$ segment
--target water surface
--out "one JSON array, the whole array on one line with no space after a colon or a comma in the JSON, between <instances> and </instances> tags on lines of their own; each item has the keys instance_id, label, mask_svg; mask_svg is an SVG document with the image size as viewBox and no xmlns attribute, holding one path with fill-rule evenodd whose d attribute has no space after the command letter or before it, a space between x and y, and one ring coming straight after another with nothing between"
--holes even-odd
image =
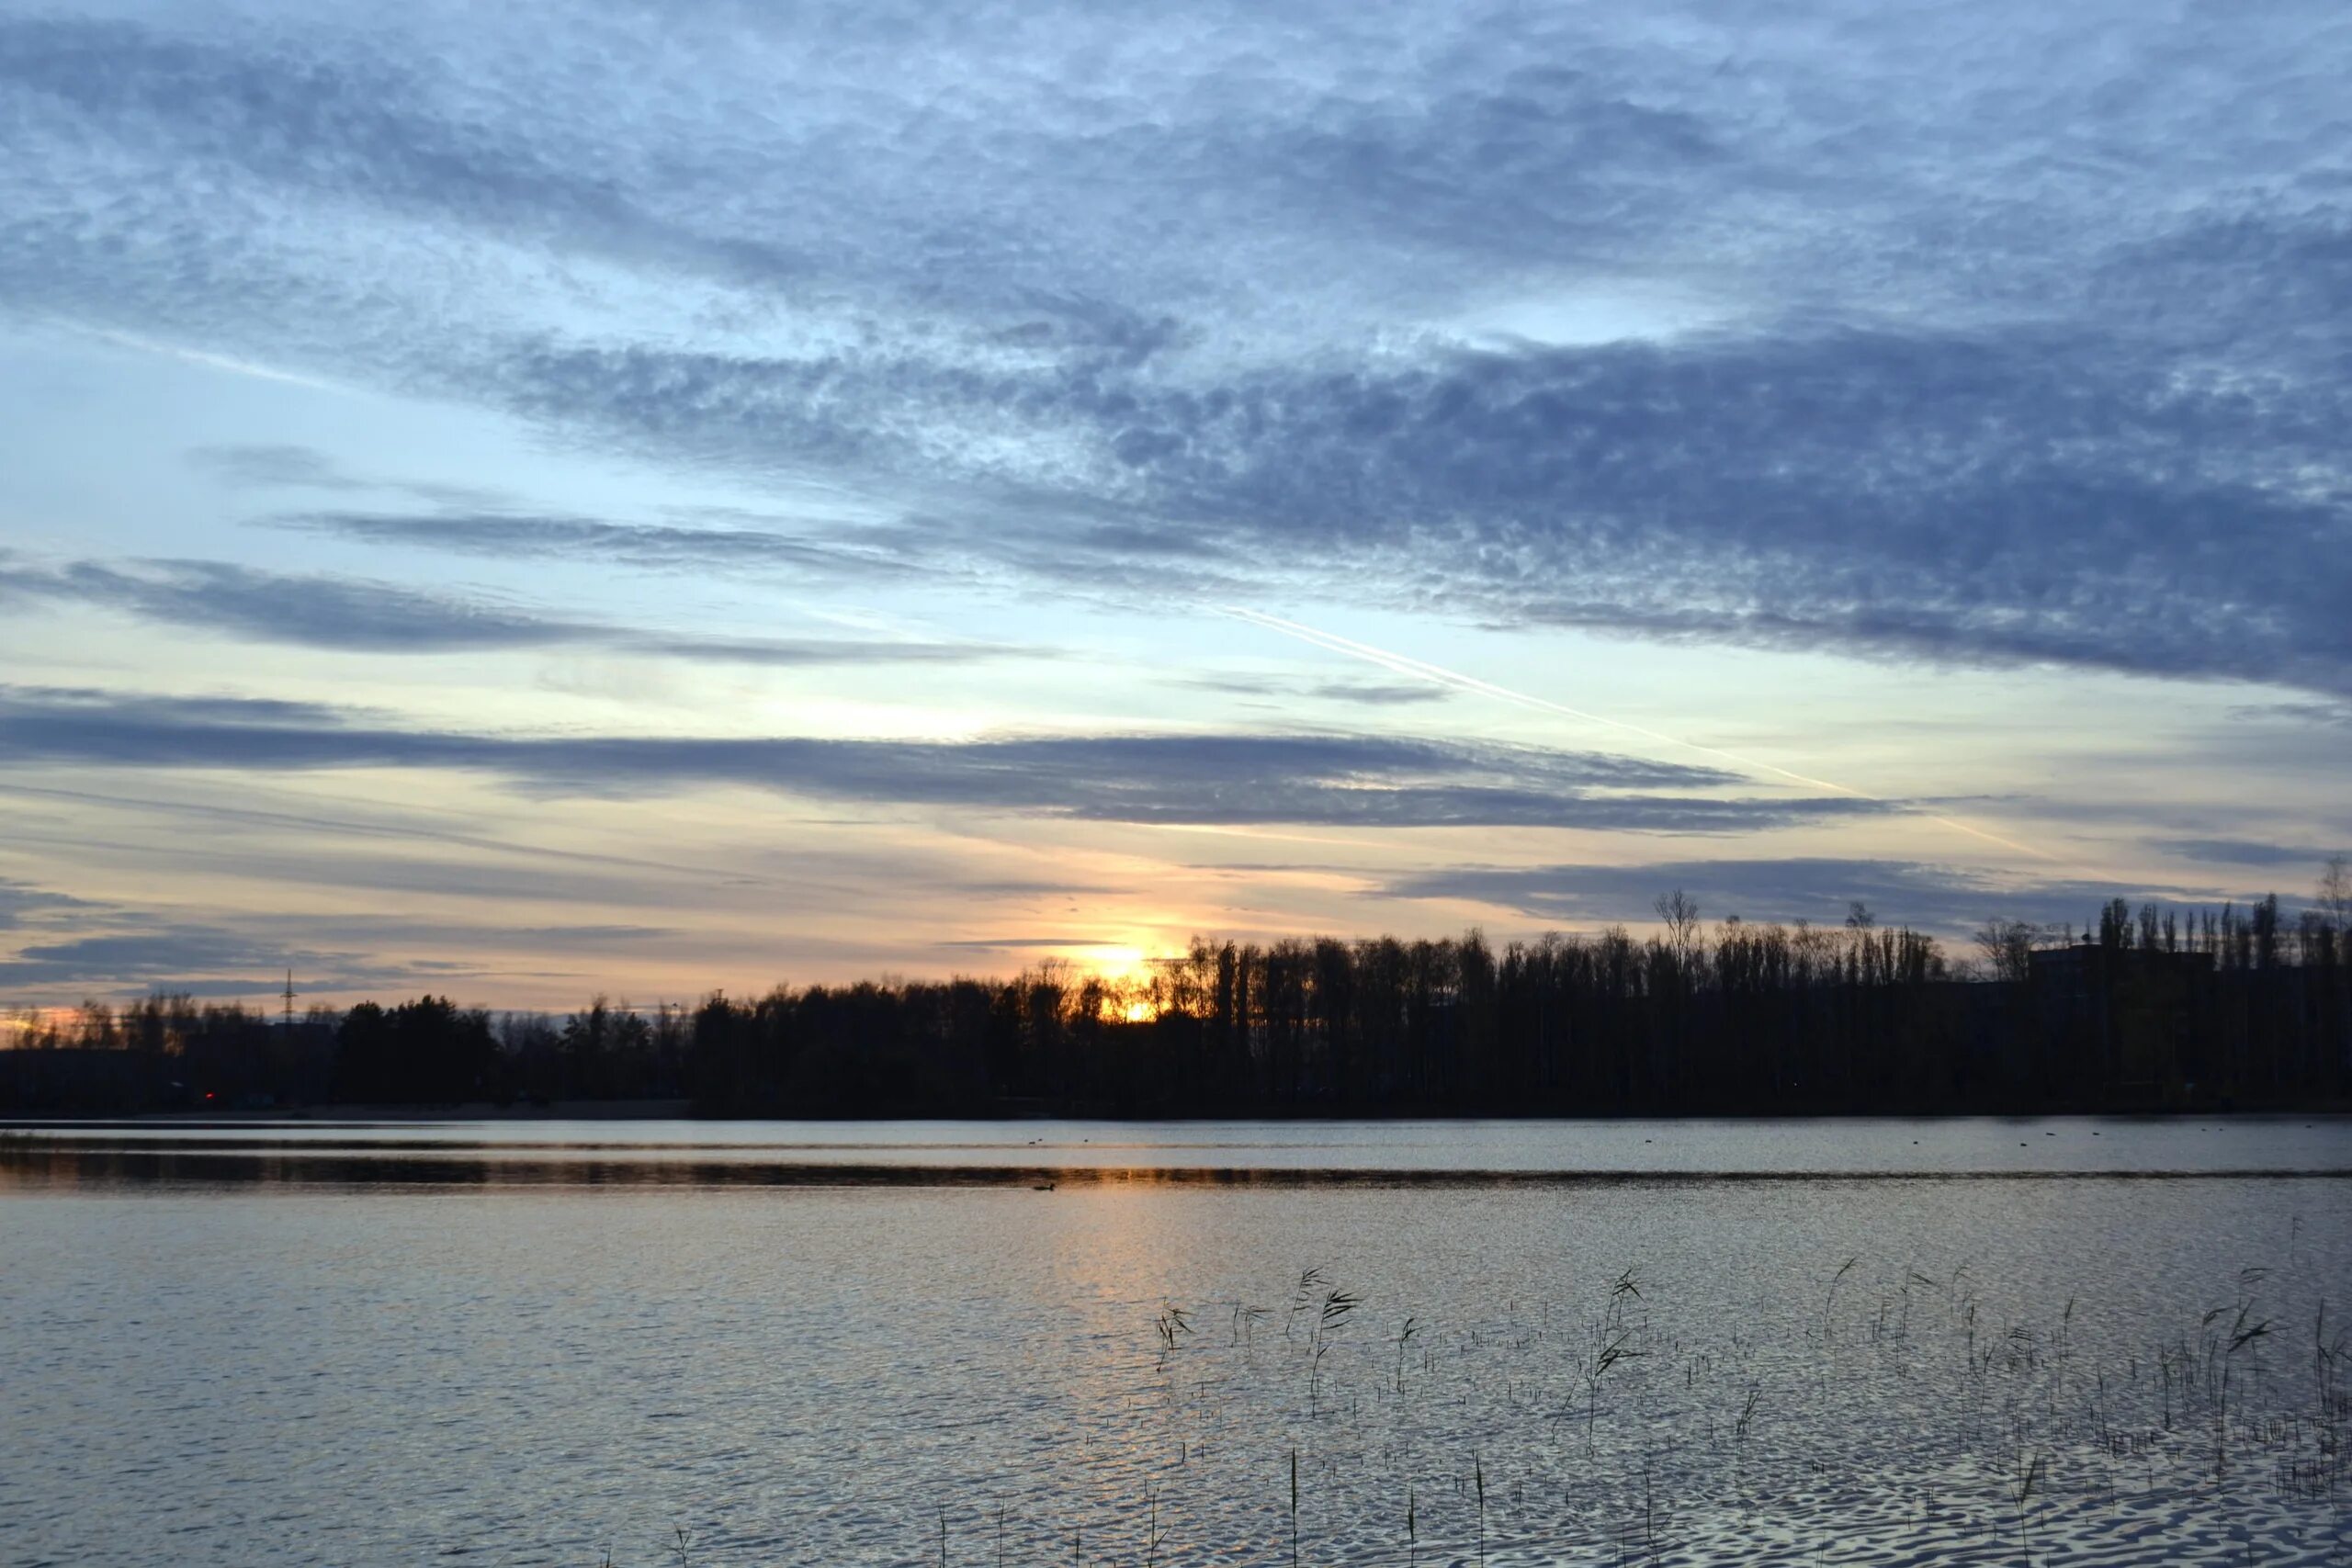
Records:
<instances>
[{"instance_id":1,"label":"water surface","mask_svg":"<svg viewBox=\"0 0 2352 1568\"><path fill-rule=\"evenodd\" d=\"M568 1166L571 1178L675 1179L674 1168L744 1167L713 1179L1016 1179L1040 1170L1112 1177L1147 1173L1213 1174L1223 1179L1514 1178L2084 1175L2335 1174L2352 1172L2352 1119L2245 1116L2202 1121L2094 1118L1266 1122L903 1121L862 1122L756 1121L314 1121L164 1118L17 1123L43 1152L190 1157L136 1168L176 1176L199 1173L198 1158L218 1159L223 1176L236 1156L307 1156L363 1162L339 1179L381 1179L384 1164ZM282 1179L287 1168L246 1167Z\"/></svg>"},{"instance_id":2,"label":"water surface","mask_svg":"<svg viewBox=\"0 0 2352 1568\"><path fill-rule=\"evenodd\" d=\"M1320 1124L550 1123L57 1127L1 1148L0 1562L400 1563L440 1557L519 1563L675 1562L679 1529L695 1564L938 1562L1167 1562L1256 1563L1301 1562L2328 1562L2347 1556L2342 1363L2327 1359L2352 1296L2352 1129L2319 1118L2183 1122L2087 1121ZM1372 1172L1344 1185L1134 1178L1121 1172ZM826 1185L704 1173L842 1169Z\"/></svg>"}]
</instances>

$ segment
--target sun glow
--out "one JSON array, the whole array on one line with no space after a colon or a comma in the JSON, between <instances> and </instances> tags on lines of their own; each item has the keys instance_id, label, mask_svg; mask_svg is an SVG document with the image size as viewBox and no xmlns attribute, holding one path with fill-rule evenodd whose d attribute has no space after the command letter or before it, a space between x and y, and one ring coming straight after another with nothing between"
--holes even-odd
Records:
<instances>
[{"instance_id":1,"label":"sun glow","mask_svg":"<svg viewBox=\"0 0 2352 1568\"><path fill-rule=\"evenodd\" d=\"M1104 1021L1133 1023L1151 1022L1160 1015L1153 957L1139 945L1109 942L1090 945L1074 960L1099 988L1098 1013Z\"/></svg>"},{"instance_id":2,"label":"sun glow","mask_svg":"<svg viewBox=\"0 0 2352 1568\"><path fill-rule=\"evenodd\" d=\"M1129 945L1106 943L1091 946L1086 953L1086 964L1105 980L1134 978L1144 970L1146 955L1140 948Z\"/></svg>"},{"instance_id":3,"label":"sun glow","mask_svg":"<svg viewBox=\"0 0 2352 1568\"><path fill-rule=\"evenodd\" d=\"M58 1032L71 1029L79 1018L79 1010L66 1007L31 1007L11 1014L0 1015L0 1051L21 1048L35 1036L45 1036L54 1041Z\"/></svg>"}]
</instances>

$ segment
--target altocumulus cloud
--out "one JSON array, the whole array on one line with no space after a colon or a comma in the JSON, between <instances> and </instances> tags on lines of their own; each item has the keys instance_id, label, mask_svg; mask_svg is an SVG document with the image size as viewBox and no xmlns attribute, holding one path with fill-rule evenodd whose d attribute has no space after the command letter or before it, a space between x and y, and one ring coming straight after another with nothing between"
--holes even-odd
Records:
<instances>
[{"instance_id":1,"label":"altocumulus cloud","mask_svg":"<svg viewBox=\"0 0 2352 1568\"><path fill-rule=\"evenodd\" d=\"M1389 827L1575 827L1674 833L1735 832L1900 808L1851 798L1725 797L1677 792L1721 788L1740 781L1721 772L1600 754L1355 735L1183 734L1018 737L963 741L877 740L790 737L510 736L387 728L306 705L220 697L192 701L43 689L0 689L0 759L8 763L210 769L435 768L486 773L541 793L620 794L718 785L754 786L826 799L1141 823L1305 823Z\"/></svg>"},{"instance_id":2,"label":"altocumulus cloud","mask_svg":"<svg viewBox=\"0 0 2352 1568\"><path fill-rule=\"evenodd\" d=\"M2333 1L2157 16L2124 0L1952 7L1887 27L1836 0L1774 8L1770 28L1719 6L1651 14L1418 4L1027 9L1013 26L920 6L646 6L616 0L576 28L533 6L345 25L331 10L237 21L0 21L0 99L17 152L0 172L0 296L16 314L146 333L525 415L564 437L752 481L821 479L901 520L899 543L812 523L808 560L978 564L1077 592L1308 594L1332 582L1496 621L1981 663L2029 661L2352 693L2352 525L2337 433L2351 423L2352 221L2341 195L2352 130L2335 105L2352 51ZM772 570L784 547L518 526L431 529L343 513L322 525L456 548L540 550L570 533L616 558L678 553ZM616 282L586 291L548 282L548 257Z\"/></svg>"}]
</instances>

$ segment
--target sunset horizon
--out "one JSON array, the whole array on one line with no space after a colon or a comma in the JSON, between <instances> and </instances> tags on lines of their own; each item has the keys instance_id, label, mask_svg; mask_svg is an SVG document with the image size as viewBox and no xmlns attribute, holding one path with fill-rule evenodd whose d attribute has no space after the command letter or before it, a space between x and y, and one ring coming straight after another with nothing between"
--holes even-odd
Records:
<instances>
[{"instance_id":1,"label":"sunset horizon","mask_svg":"<svg viewBox=\"0 0 2352 1568\"><path fill-rule=\"evenodd\" d=\"M62 1568L396 1568L460 1560L558 1568L1565 1568L2341 1567L2352 1528L2352 114L2345 0L0 0L0 1557Z\"/></svg>"},{"instance_id":2,"label":"sunset horizon","mask_svg":"<svg viewBox=\"0 0 2352 1568\"><path fill-rule=\"evenodd\" d=\"M266 998L288 967L322 999L444 991L504 1008L966 972L1211 940L1601 931L1684 887L1710 919L1838 921L1853 899L1959 947L1986 919L2082 923L2113 897L2186 908L2300 899L2352 838L2352 578L2347 576L2335 30L1999 7L1885 19L1826 5L1782 19L1379 7L1346 28L1245 9L984 19L935 9L316 12L191 0L133 16L69 6L0 18L0 89L17 153L0 172L0 1009L182 991Z\"/></svg>"}]
</instances>

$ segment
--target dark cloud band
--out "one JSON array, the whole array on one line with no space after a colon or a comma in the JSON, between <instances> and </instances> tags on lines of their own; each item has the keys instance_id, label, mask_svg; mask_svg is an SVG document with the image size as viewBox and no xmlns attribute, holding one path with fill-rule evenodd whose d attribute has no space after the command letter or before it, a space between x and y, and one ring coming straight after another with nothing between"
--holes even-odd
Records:
<instances>
[{"instance_id":1,"label":"dark cloud band","mask_svg":"<svg viewBox=\"0 0 2352 1568\"><path fill-rule=\"evenodd\" d=\"M212 700L181 708L170 700L18 690L0 698L0 756L16 764L61 763L141 768L256 769L433 768L488 773L537 791L616 794L731 784L871 805L933 807L1135 823L1306 823L1362 827L1564 827L1668 833L1731 833L1900 808L1848 798L1729 798L1685 792L1723 788L1741 781L1718 771L1581 752L1347 735L1143 735L1029 737L956 742L798 738L512 737L379 728L293 705Z\"/></svg>"}]
</instances>

